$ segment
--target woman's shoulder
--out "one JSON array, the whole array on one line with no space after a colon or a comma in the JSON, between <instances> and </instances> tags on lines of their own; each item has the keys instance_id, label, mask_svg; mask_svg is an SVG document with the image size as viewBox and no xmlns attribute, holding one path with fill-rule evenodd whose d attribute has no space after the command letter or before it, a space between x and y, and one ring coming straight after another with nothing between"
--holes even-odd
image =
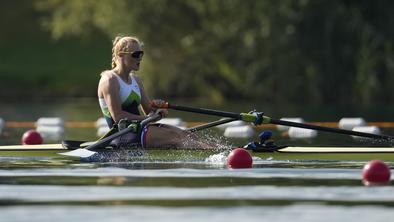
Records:
<instances>
[{"instance_id":1,"label":"woman's shoulder","mask_svg":"<svg viewBox=\"0 0 394 222\"><path fill-rule=\"evenodd\" d=\"M111 70L106 70L102 72L101 72L100 76L101 80L100 78L101 82L103 79L104 81L107 80L107 81L110 80L110 81L116 78L116 74Z\"/></svg>"},{"instance_id":2,"label":"woman's shoulder","mask_svg":"<svg viewBox=\"0 0 394 222\"><path fill-rule=\"evenodd\" d=\"M111 70L105 70L99 75L101 76L100 78L99 85L107 85L107 84L111 85L115 84L116 86L118 83L118 81L115 73Z\"/></svg>"},{"instance_id":3,"label":"woman's shoulder","mask_svg":"<svg viewBox=\"0 0 394 222\"><path fill-rule=\"evenodd\" d=\"M101 72L100 76L103 77L112 77L115 73L111 70L105 70Z\"/></svg>"}]
</instances>

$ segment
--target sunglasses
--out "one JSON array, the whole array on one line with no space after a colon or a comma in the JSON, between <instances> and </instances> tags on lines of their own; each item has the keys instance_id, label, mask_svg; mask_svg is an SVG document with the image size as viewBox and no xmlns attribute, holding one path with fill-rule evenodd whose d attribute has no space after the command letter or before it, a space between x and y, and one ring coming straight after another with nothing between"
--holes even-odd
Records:
<instances>
[{"instance_id":1,"label":"sunglasses","mask_svg":"<svg viewBox=\"0 0 394 222\"><path fill-rule=\"evenodd\" d=\"M126 52L122 51L118 53L131 54L131 58L132 57L136 59L142 59L143 55L144 55L144 51L127 52Z\"/></svg>"}]
</instances>

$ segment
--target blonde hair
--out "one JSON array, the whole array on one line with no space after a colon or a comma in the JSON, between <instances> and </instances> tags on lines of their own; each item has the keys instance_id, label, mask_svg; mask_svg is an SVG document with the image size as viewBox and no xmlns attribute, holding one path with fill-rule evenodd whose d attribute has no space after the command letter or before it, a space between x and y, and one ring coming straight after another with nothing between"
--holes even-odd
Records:
<instances>
[{"instance_id":1,"label":"blonde hair","mask_svg":"<svg viewBox=\"0 0 394 222\"><path fill-rule=\"evenodd\" d=\"M112 54L112 61L111 65L112 69L116 67L116 56L119 55L120 52L131 52L131 49L132 45L136 43L141 45L141 43L138 39L138 38L131 36L121 36L117 35L113 41Z\"/></svg>"}]
</instances>

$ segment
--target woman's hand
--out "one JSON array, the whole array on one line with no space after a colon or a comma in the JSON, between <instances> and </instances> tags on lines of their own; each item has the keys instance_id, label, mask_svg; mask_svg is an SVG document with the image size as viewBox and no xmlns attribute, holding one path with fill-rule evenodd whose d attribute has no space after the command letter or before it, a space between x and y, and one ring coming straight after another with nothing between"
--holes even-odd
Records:
<instances>
[{"instance_id":1,"label":"woman's hand","mask_svg":"<svg viewBox=\"0 0 394 222\"><path fill-rule=\"evenodd\" d=\"M156 99L151 101L151 107L154 112L160 114L162 118L164 118L168 116L168 111L167 109L163 109L159 108L165 106L166 102L166 101L158 99Z\"/></svg>"},{"instance_id":2,"label":"woman's hand","mask_svg":"<svg viewBox=\"0 0 394 222\"><path fill-rule=\"evenodd\" d=\"M165 107L167 102L163 100L159 99L153 99L155 100L151 100L150 105L153 110L155 110L161 108L161 107Z\"/></svg>"},{"instance_id":3,"label":"woman's hand","mask_svg":"<svg viewBox=\"0 0 394 222\"><path fill-rule=\"evenodd\" d=\"M164 118L168 116L168 110L166 109L158 109L154 112L161 115L161 118Z\"/></svg>"}]
</instances>

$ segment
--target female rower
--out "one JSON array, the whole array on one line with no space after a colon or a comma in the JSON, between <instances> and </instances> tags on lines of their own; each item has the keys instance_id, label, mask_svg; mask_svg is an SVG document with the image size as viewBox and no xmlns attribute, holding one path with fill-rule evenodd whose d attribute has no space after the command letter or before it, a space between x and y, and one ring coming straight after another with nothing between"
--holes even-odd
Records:
<instances>
[{"instance_id":1,"label":"female rower","mask_svg":"<svg viewBox=\"0 0 394 222\"><path fill-rule=\"evenodd\" d=\"M159 113L163 117L168 115L167 110L157 109L152 108L151 103L155 103L159 108L164 101L160 100L151 100L148 96L141 80L134 72L139 70L144 53L140 42L137 38L129 36L124 37L118 36L113 40L112 57L112 70L107 70L102 72L98 87L98 97L100 106L103 114L110 128L122 119L133 120L143 120L148 115L152 113ZM196 148L209 148L207 144L199 140L193 135L191 140L191 134L176 127L162 124L148 124L138 134L132 133L125 135L114 142L119 145L125 143L138 144L146 148L168 148L170 147L183 148L191 147ZM139 107L143 111L141 113Z\"/></svg>"}]
</instances>

